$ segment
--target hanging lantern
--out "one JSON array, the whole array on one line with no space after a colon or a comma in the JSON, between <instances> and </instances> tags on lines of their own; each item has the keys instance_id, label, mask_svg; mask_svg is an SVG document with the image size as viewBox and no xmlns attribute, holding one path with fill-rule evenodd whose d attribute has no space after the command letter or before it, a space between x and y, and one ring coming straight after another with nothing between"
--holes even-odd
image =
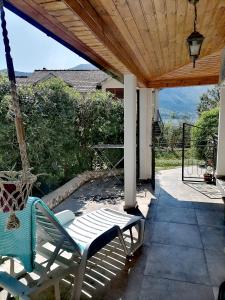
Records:
<instances>
[{"instance_id":1,"label":"hanging lantern","mask_svg":"<svg viewBox=\"0 0 225 300\"><path fill-rule=\"evenodd\" d=\"M189 55L191 58L193 62L193 66L195 69L195 62L198 58L200 54L201 48L204 38L204 36L198 32L196 31L195 31L191 33L191 34L187 39L188 47L189 51Z\"/></svg>"},{"instance_id":2,"label":"hanging lantern","mask_svg":"<svg viewBox=\"0 0 225 300\"><path fill-rule=\"evenodd\" d=\"M200 54L201 49L204 38L204 36L196 30L197 18L197 9L196 5L199 0L188 0L190 3L194 5L195 16L194 21L194 30L189 36L187 39L187 43L189 52L189 55L193 62L193 68L195 68L195 63L198 58Z\"/></svg>"}]
</instances>

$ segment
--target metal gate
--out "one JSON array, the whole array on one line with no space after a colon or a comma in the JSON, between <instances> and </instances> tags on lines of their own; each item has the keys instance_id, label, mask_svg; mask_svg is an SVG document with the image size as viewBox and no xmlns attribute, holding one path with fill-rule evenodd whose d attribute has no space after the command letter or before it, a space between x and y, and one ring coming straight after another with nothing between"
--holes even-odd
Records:
<instances>
[{"instance_id":1,"label":"metal gate","mask_svg":"<svg viewBox=\"0 0 225 300\"><path fill-rule=\"evenodd\" d=\"M183 133L182 140L183 138L182 147L182 181L189 181L195 182L203 181L214 182L215 178L216 163L217 143L217 136L215 135L216 129L214 128L208 130L191 124L183 123Z\"/></svg>"},{"instance_id":2,"label":"metal gate","mask_svg":"<svg viewBox=\"0 0 225 300\"><path fill-rule=\"evenodd\" d=\"M158 114L157 119L153 122L152 137L152 161L153 179L155 179L155 172L158 171L168 169L172 169L176 167L181 167L182 163L182 127L178 124L174 127L175 129L172 135L168 135L169 130L170 131L169 127L164 124L159 113Z\"/></svg>"}]
</instances>

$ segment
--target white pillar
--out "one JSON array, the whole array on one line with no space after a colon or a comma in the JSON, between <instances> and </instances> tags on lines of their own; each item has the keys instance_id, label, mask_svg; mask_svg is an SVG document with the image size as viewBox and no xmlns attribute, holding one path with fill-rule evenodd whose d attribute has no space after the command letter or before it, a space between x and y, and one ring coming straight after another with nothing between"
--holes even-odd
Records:
<instances>
[{"instance_id":1,"label":"white pillar","mask_svg":"<svg viewBox=\"0 0 225 300\"><path fill-rule=\"evenodd\" d=\"M136 81L136 77L132 74L124 75L124 190L125 204L124 209L127 209L135 207L137 203L136 200L136 122L137 106L136 85L137 85Z\"/></svg>"},{"instance_id":2,"label":"white pillar","mask_svg":"<svg viewBox=\"0 0 225 300\"><path fill-rule=\"evenodd\" d=\"M154 93L153 89L147 88L141 88L140 91L139 114L139 157L139 178L143 180L147 180L152 178L152 123L154 115Z\"/></svg>"},{"instance_id":3,"label":"white pillar","mask_svg":"<svg viewBox=\"0 0 225 300\"><path fill-rule=\"evenodd\" d=\"M217 177L224 176L225 176L225 87L223 86L221 87L220 88L220 108L219 117L218 136L217 156L217 164L216 173Z\"/></svg>"}]
</instances>

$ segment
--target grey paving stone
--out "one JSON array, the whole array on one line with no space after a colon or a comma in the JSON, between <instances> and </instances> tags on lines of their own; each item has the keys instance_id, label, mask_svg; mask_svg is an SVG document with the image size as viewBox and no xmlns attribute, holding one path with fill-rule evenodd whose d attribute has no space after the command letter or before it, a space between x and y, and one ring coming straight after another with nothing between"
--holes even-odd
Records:
<instances>
[{"instance_id":1,"label":"grey paving stone","mask_svg":"<svg viewBox=\"0 0 225 300\"><path fill-rule=\"evenodd\" d=\"M142 284L141 291L139 297L140 300L166 300L164 299L173 300L215 300L214 297L212 287L204 286L205 285L194 284L165 279L160 278L160 279L149 276L145 276Z\"/></svg>"},{"instance_id":2,"label":"grey paving stone","mask_svg":"<svg viewBox=\"0 0 225 300\"><path fill-rule=\"evenodd\" d=\"M205 250L206 259L208 267L210 278L213 286L219 286L224 280L225 282L225 255L223 251L207 250Z\"/></svg>"},{"instance_id":3,"label":"grey paving stone","mask_svg":"<svg viewBox=\"0 0 225 300\"><path fill-rule=\"evenodd\" d=\"M155 217L157 210L157 205L155 204L150 203L152 204L150 205L147 213L146 220L150 220L149 221L153 220L154 216Z\"/></svg>"},{"instance_id":4,"label":"grey paving stone","mask_svg":"<svg viewBox=\"0 0 225 300\"><path fill-rule=\"evenodd\" d=\"M219 211L202 210L196 209L196 213L198 224L201 225L223 226L224 224L224 213Z\"/></svg>"},{"instance_id":5,"label":"grey paving stone","mask_svg":"<svg viewBox=\"0 0 225 300\"><path fill-rule=\"evenodd\" d=\"M156 215L154 218L155 221L170 222L182 223L191 224L197 224L197 221L194 209L182 208L172 207L166 206L162 206L158 205Z\"/></svg>"},{"instance_id":6,"label":"grey paving stone","mask_svg":"<svg viewBox=\"0 0 225 300\"><path fill-rule=\"evenodd\" d=\"M173 279L181 281L187 281L192 283L196 283L209 284L209 278L208 274L205 260L203 250L188 247L178 246L165 245L153 243L150 248L146 266L144 273L144 275L151 275L155 277L162 278Z\"/></svg>"},{"instance_id":7,"label":"grey paving stone","mask_svg":"<svg viewBox=\"0 0 225 300\"><path fill-rule=\"evenodd\" d=\"M223 251L225 246L225 228L220 226L199 226L200 230L200 234L202 239L204 249L220 250Z\"/></svg>"},{"instance_id":8,"label":"grey paving stone","mask_svg":"<svg viewBox=\"0 0 225 300\"><path fill-rule=\"evenodd\" d=\"M120 299L127 300L137 300L140 293L141 286L143 279L144 275L143 275L147 257L149 252L149 248L144 246L137 251L132 259L126 263L125 268L120 272L119 277L117 274L111 282L110 286L106 290L102 298L97 295L96 300L104 299L105 300L116 300Z\"/></svg>"},{"instance_id":9,"label":"grey paving stone","mask_svg":"<svg viewBox=\"0 0 225 300\"><path fill-rule=\"evenodd\" d=\"M151 239L152 237L155 224L155 223L148 220L147 220L145 224L144 242L144 245L149 246L150 246L151 242Z\"/></svg>"},{"instance_id":10,"label":"grey paving stone","mask_svg":"<svg viewBox=\"0 0 225 300\"><path fill-rule=\"evenodd\" d=\"M175 207L192 208L193 208L193 205L191 201L183 201L175 198L168 194L164 192L162 195L160 193L159 201L159 205Z\"/></svg>"},{"instance_id":11,"label":"grey paving stone","mask_svg":"<svg viewBox=\"0 0 225 300\"><path fill-rule=\"evenodd\" d=\"M160 222L154 222L153 233L151 237L151 241L153 242L165 244L179 245L184 246L188 246L198 248L202 248L202 244L199 231L197 225L181 224L174 223Z\"/></svg>"},{"instance_id":12,"label":"grey paving stone","mask_svg":"<svg viewBox=\"0 0 225 300\"><path fill-rule=\"evenodd\" d=\"M192 202L194 208L197 209L202 210L206 210L217 211L224 212L224 204L208 202ZM213 201L212 199L211 201Z\"/></svg>"}]
</instances>

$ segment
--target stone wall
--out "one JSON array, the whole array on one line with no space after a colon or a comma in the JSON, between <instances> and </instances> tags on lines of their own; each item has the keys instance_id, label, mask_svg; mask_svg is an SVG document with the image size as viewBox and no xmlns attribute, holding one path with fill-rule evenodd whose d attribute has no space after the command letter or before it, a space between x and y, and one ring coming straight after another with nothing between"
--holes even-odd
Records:
<instances>
[{"instance_id":1,"label":"stone wall","mask_svg":"<svg viewBox=\"0 0 225 300\"><path fill-rule=\"evenodd\" d=\"M113 176L113 174L118 175L122 175L123 173L123 169L115 169L117 170L113 170L113 173L108 171L109 170L103 171L87 171L79 175L72 179L62 186L50 193L43 197L42 200L52 209L62 202L63 201L68 197L75 191L85 183L91 180L96 179L103 177L106 177Z\"/></svg>"}]
</instances>

